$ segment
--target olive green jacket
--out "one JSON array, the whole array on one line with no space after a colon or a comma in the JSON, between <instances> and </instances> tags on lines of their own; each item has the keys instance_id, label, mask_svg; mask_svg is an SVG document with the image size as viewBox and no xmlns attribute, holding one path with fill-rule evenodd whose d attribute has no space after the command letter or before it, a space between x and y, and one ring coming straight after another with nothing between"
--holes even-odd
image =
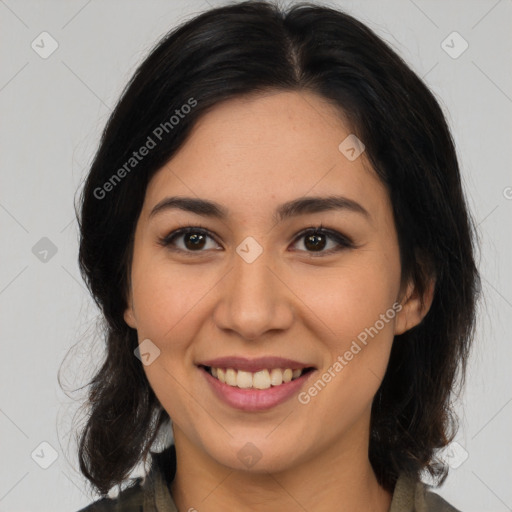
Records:
<instances>
[{"instance_id":1,"label":"olive green jacket","mask_svg":"<svg viewBox=\"0 0 512 512\"><path fill-rule=\"evenodd\" d=\"M115 499L103 498L78 511L81 512L190 512L188 511L178 511L170 492L170 486L176 470L176 457L174 445L159 454L153 454L154 463L146 479L139 478L132 487L123 490ZM428 490L425 484L413 481L401 476L396 483L389 512L460 512L435 493Z\"/></svg>"}]
</instances>

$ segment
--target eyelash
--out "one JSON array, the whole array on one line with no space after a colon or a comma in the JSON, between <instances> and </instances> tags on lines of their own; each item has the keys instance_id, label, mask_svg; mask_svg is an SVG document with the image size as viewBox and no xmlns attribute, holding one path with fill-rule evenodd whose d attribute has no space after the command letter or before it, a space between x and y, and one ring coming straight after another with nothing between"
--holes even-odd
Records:
<instances>
[{"instance_id":1,"label":"eyelash","mask_svg":"<svg viewBox=\"0 0 512 512\"><path fill-rule=\"evenodd\" d=\"M333 254L344 249L354 248L356 246L351 239L335 230L329 229L320 224L319 226L311 226L298 233L293 242L293 244L297 243L300 239L312 234L318 234L328 236L338 244L336 248L325 251L319 251L315 253L315 251L299 250L299 252L306 252L312 257L320 257ZM191 233L206 235L215 241L219 245L209 230L199 225L195 226L186 226L178 229L159 239L159 244L164 247L170 248L170 250L177 251L192 256L205 252L204 250L192 251L180 249L175 247L171 248L172 243L179 237Z\"/></svg>"}]
</instances>

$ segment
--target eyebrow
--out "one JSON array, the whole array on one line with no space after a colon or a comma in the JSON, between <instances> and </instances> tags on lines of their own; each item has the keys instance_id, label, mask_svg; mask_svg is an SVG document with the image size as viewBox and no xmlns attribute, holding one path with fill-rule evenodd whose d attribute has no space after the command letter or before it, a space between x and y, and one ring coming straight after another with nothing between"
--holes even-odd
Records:
<instances>
[{"instance_id":1,"label":"eyebrow","mask_svg":"<svg viewBox=\"0 0 512 512\"><path fill-rule=\"evenodd\" d=\"M332 195L325 197L314 197L300 198L284 203L276 208L273 218L274 222L278 223L290 218L306 214L316 213L337 210L344 210L360 214L371 221L371 215L362 205L355 201L346 197L337 195ZM174 209L178 209L184 211L207 217L225 220L229 217L229 210L218 203L208 200L190 197L180 197L177 196L165 198L156 205L150 212L149 219L162 212Z\"/></svg>"}]
</instances>

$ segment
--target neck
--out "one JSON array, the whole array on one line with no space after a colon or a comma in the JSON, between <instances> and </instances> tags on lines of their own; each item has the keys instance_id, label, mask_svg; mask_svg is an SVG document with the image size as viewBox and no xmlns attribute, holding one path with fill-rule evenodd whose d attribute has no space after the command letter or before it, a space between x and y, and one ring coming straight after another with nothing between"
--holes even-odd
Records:
<instances>
[{"instance_id":1,"label":"neck","mask_svg":"<svg viewBox=\"0 0 512 512\"><path fill-rule=\"evenodd\" d=\"M356 510L364 512L388 512L393 495L379 485L368 458L368 442L362 442L361 430L359 424L358 439L349 439L337 446L330 446L328 450L285 470L274 472L261 472L239 471L219 464L187 439L180 429L173 427L177 457L177 471L170 490L179 511L206 510L213 512L224 512L228 510L250 510L256 512L272 510L289 511L301 510L329 512L333 511L346 512Z\"/></svg>"}]
</instances>

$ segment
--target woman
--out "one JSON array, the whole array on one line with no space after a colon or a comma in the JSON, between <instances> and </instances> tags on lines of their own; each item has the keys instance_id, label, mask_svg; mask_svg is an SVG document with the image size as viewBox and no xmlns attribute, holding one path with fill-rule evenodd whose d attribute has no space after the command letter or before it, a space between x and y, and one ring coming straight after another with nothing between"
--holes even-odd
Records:
<instances>
[{"instance_id":1,"label":"woman","mask_svg":"<svg viewBox=\"0 0 512 512\"><path fill-rule=\"evenodd\" d=\"M91 383L88 421L80 436L80 470L104 497L83 510L193 510L424 511L457 510L423 485L419 476L426 472L439 483L446 477L446 469L436 454L450 443L456 431L450 400L457 383L461 383L474 330L479 278L474 259L474 226L465 202L454 144L440 107L428 88L380 38L353 17L329 8L304 4L283 11L265 2L246 2L210 10L183 25L165 37L138 68L109 120L83 190L80 217L80 262L82 273L106 321L107 358ZM147 465L146 477L130 482L129 474L139 462ZM173 443L158 454L154 444L172 429ZM122 490L114 500L106 496L116 485Z\"/></svg>"}]
</instances>

